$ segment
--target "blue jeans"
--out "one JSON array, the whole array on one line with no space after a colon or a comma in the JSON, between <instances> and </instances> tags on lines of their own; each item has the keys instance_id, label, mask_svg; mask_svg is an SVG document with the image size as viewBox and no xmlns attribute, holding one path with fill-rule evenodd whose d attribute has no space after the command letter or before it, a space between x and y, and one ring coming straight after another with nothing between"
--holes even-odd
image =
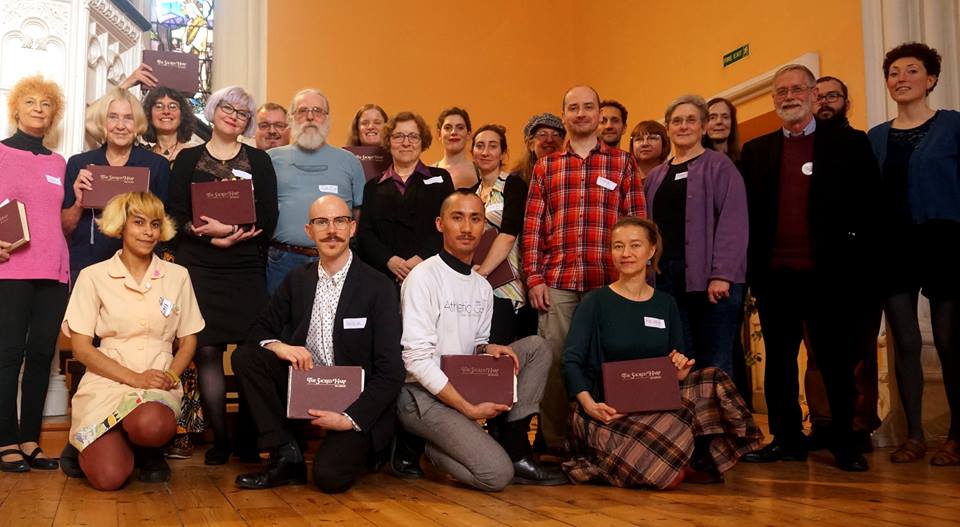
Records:
<instances>
[{"instance_id":1,"label":"blue jeans","mask_svg":"<svg viewBox=\"0 0 960 527\"><path fill-rule=\"evenodd\" d=\"M734 341L738 336L738 313L741 309L744 290L744 284L731 284L728 298L720 300L715 305L709 301L705 291L686 292L685 271L685 262L680 259L660 262L661 273L656 277L656 288L673 296L677 303L684 329L684 338L687 356L696 359L696 369L712 366L719 368L732 377L733 373L732 356Z\"/></svg>"},{"instance_id":2,"label":"blue jeans","mask_svg":"<svg viewBox=\"0 0 960 527\"><path fill-rule=\"evenodd\" d=\"M281 286L286 275L293 269L304 264L317 261L319 257L308 256L282 250L271 246L268 251L266 271L267 291L268 295L272 296L277 289Z\"/></svg>"}]
</instances>

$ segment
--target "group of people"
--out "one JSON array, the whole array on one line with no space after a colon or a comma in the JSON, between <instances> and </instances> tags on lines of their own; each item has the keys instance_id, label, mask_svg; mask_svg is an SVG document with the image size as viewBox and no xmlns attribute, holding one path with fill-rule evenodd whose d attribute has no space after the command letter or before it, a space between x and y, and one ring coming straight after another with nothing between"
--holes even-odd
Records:
<instances>
[{"instance_id":1,"label":"group of people","mask_svg":"<svg viewBox=\"0 0 960 527\"><path fill-rule=\"evenodd\" d=\"M940 55L924 44L907 43L888 52L882 67L899 115L864 134L845 120L850 101L842 81L791 63L774 74L771 97L783 127L740 146L734 104L685 94L669 104L663 120L635 124L622 151L628 109L584 85L566 91L560 115L534 114L524 128L522 155L508 170L507 130L494 122L473 129L468 112L455 106L441 113L435 127L444 155L433 167L421 161L435 136L422 115L368 104L356 111L346 147L376 147L388 163L382 173L367 174L355 153L329 144L330 102L318 89L301 89L286 108L273 102L257 107L248 92L234 85L212 93L203 112L213 129L208 142L194 142L192 110L183 95L159 85L146 64L88 109L87 131L103 145L65 160L42 144L64 110L57 85L38 77L23 78L8 95L17 133L0 143L0 195L25 204L32 240L18 250L0 244L0 470L57 469L105 490L120 488L138 467L141 481L169 479L166 457L190 456L189 434L209 425L215 438L204 462L223 465L235 453L250 463L269 451L269 463L236 479L241 488L258 489L308 481L302 433L285 411L289 367L360 366L365 370L365 390L343 413L311 410L310 425L326 431L313 462L313 482L325 492L344 492L366 470L382 465L399 478L424 477L422 455L440 471L473 488L498 491L511 483L545 485L592 482L670 489L684 482L717 483L736 462L804 461L810 449L829 447L839 469L863 472L876 418L876 339L883 310L893 330L897 373L910 439L890 456L893 462L915 462L927 454L920 412L923 385L916 297L928 297L952 418L948 441L930 458L933 465L960 465L960 285L954 271L960 264L960 112L930 109L928 99L940 72ZM603 397L603 362L668 356L675 367L683 405L676 411L623 414ZM61 329L87 370L73 399L69 443L57 463L37 445L51 357ZM518 380L514 405L467 401L441 370L441 356L479 353L511 359ZM773 441L766 445L734 380L743 344L739 338L748 286L755 297L766 347L765 392ZM244 178L253 182L256 224L231 226L206 215L193 224L191 184ZM102 211L84 206L84 195L94 187L90 165L147 167L151 191L118 195ZM233 441L228 437L223 356L228 344L238 345L230 360L239 385L241 425ZM803 434L796 361L801 341L807 345L812 435ZM494 228L493 241L483 259L475 257L481 237ZM137 83L149 90L142 103L126 90ZM511 277L492 284L488 278L505 265ZM528 439L536 415L537 442Z\"/></svg>"}]
</instances>

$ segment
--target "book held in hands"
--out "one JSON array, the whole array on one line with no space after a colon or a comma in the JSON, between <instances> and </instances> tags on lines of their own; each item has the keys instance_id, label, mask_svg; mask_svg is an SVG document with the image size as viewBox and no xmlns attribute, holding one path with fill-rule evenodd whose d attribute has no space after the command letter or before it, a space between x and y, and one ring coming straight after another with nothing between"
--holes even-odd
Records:
<instances>
[{"instance_id":1,"label":"book held in hands","mask_svg":"<svg viewBox=\"0 0 960 527\"><path fill-rule=\"evenodd\" d=\"M489 228L483 233L474 253L473 260L473 265L481 265L486 258L495 240L499 234L499 230L495 228ZM516 279L516 277L506 257L487 277L491 287L495 289Z\"/></svg>"},{"instance_id":2,"label":"book held in hands","mask_svg":"<svg viewBox=\"0 0 960 527\"><path fill-rule=\"evenodd\" d=\"M288 376L287 419L314 419L307 410L317 410L341 413L357 400L364 389L365 373L361 366L316 366L309 370L299 370L290 366Z\"/></svg>"},{"instance_id":3,"label":"book held in hands","mask_svg":"<svg viewBox=\"0 0 960 527\"><path fill-rule=\"evenodd\" d=\"M348 146L343 148L352 153L361 163L364 173L367 182L381 177L386 169L392 164L392 158L389 152L378 146L363 145L361 146Z\"/></svg>"},{"instance_id":4,"label":"book held in hands","mask_svg":"<svg viewBox=\"0 0 960 527\"><path fill-rule=\"evenodd\" d=\"M0 240L12 244L8 250L12 251L24 245L30 241L30 236L25 205L21 202L17 200L4 200L0 205Z\"/></svg>"},{"instance_id":5,"label":"book held in hands","mask_svg":"<svg viewBox=\"0 0 960 527\"><path fill-rule=\"evenodd\" d=\"M677 410L681 405L677 368L669 357L657 357L657 358L607 362L603 363L602 370L605 403L620 413L630 413Z\"/></svg>"},{"instance_id":6,"label":"book held in hands","mask_svg":"<svg viewBox=\"0 0 960 527\"><path fill-rule=\"evenodd\" d=\"M248 179L233 179L191 184L192 216L193 226L198 227L207 223L200 217L204 216L214 219L226 225L248 225L256 223L256 211L255 207L252 181Z\"/></svg>"},{"instance_id":7,"label":"book held in hands","mask_svg":"<svg viewBox=\"0 0 960 527\"><path fill-rule=\"evenodd\" d=\"M84 191L83 196L83 208L103 209L112 197L129 192L149 192L150 173L149 168L143 167L90 165L86 167L92 173L92 190Z\"/></svg>"},{"instance_id":8,"label":"book held in hands","mask_svg":"<svg viewBox=\"0 0 960 527\"><path fill-rule=\"evenodd\" d=\"M144 50L142 58L144 63L152 68L152 73L158 80L159 85L179 91L193 97L199 89L199 57L190 53L150 50Z\"/></svg>"},{"instance_id":9,"label":"book held in hands","mask_svg":"<svg viewBox=\"0 0 960 527\"><path fill-rule=\"evenodd\" d=\"M478 355L445 355L441 357L441 369L447 375L448 380L462 397L472 404L477 404L489 402L500 404L513 405L517 401L516 386L516 378L513 358L504 355L497 358L486 354Z\"/></svg>"}]
</instances>

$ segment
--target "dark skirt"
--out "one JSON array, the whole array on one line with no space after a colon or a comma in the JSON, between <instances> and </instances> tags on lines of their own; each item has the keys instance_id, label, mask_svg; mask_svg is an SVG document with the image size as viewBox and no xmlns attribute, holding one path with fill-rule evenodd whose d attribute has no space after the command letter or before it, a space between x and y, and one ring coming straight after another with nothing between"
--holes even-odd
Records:
<instances>
[{"instance_id":1,"label":"dark skirt","mask_svg":"<svg viewBox=\"0 0 960 527\"><path fill-rule=\"evenodd\" d=\"M232 343L241 343L258 315L268 301L264 268L231 269L227 268L210 268L198 266L189 266L188 270L191 278L200 310L206 324L205 328L198 334L198 347L215 345L222 346Z\"/></svg>"},{"instance_id":2,"label":"dark skirt","mask_svg":"<svg viewBox=\"0 0 960 527\"><path fill-rule=\"evenodd\" d=\"M694 437L711 436L709 454L719 472L723 473L733 467L739 458L761 446L763 436L732 381L722 370L711 367L690 373L681 384L682 408L676 411L630 414L607 425L592 419L578 404L570 419L570 445L573 459L563 464L563 468L575 483L597 481L620 487L646 486L661 489L668 487L690 461L694 448Z\"/></svg>"}]
</instances>

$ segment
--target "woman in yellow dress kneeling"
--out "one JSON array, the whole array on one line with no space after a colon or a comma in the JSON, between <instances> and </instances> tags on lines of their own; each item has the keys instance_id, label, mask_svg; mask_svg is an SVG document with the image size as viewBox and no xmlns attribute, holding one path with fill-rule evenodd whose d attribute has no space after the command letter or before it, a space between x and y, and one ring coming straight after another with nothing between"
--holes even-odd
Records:
<instances>
[{"instance_id":1,"label":"woman in yellow dress kneeling","mask_svg":"<svg viewBox=\"0 0 960 527\"><path fill-rule=\"evenodd\" d=\"M123 486L137 464L140 469L139 480L149 482L161 482L169 479L169 469L163 459L161 447L175 434L182 392L178 376L191 362L196 346L196 335L204 326L188 273L184 267L163 260L154 254L156 243L171 239L176 231L172 221L165 213L162 202L153 194L137 192L118 195L108 203L97 223L103 234L122 239L122 248L111 259L85 268L79 275L69 301L62 327L63 332L70 337L75 357L85 365L86 372L72 401L72 424L68 441L79 450L79 466L93 487L102 490L113 490ZM177 355L172 354L174 339L179 339ZM94 346L94 337L99 339L99 347Z\"/></svg>"}]
</instances>

